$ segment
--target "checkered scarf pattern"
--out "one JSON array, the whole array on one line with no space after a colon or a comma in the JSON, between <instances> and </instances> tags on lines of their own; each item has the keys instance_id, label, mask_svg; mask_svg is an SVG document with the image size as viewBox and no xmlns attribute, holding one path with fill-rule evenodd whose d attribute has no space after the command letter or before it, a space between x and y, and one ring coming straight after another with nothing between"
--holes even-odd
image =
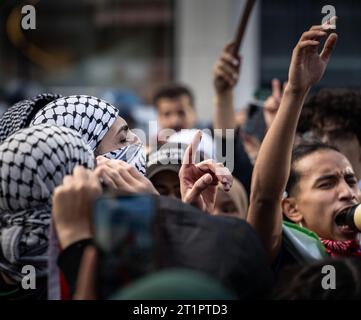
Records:
<instances>
[{"instance_id":1,"label":"checkered scarf pattern","mask_svg":"<svg viewBox=\"0 0 361 320\"><path fill-rule=\"evenodd\" d=\"M64 126L75 130L79 132L94 152L98 145L118 116L118 111L115 107L103 100L96 97L80 95L64 97L55 100L47 105L35 115L31 125L35 125L43 123L52 124L60 126ZM107 153L103 155L108 158L122 160L134 166L140 172L145 175L145 153L143 144L137 144L124 147Z\"/></svg>"},{"instance_id":2,"label":"checkered scarf pattern","mask_svg":"<svg viewBox=\"0 0 361 320\"><path fill-rule=\"evenodd\" d=\"M144 175L145 175L146 169L146 161L145 150L143 144L134 144L129 146L121 148L120 149L103 154L104 157L111 159L121 160L135 167L138 171Z\"/></svg>"},{"instance_id":3,"label":"checkered scarf pattern","mask_svg":"<svg viewBox=\"0 0 361 320\"><path fill-rule=\"evenodd\" d=\"M3 115L0 120L0 142L3 142L8 136L17 131L23 128L28 127L32 118L36 112L46 105L52 101L61 97L61 96L56 94L44 93L32 98L20 101L8 109Z\"/></svg>"},{"instance_id":4,"label":"checkered scarf pattern","mask_svg":"<svg viewBox=\"0 0 361 320\"><path fill-rule=\"evenodd\" d=\"M23 265L30 264L35 267L37 277L45 276L47 271L47 260L48 232L51 214L51 197L55 187L61 184L64 176L72 173L75 166L80 165L93 169L95 165L94 155L78 133L68 128L48 125L40 125L20 130L6 139L0 146L0 270L3 271L15 281L20 281L24 275L21 272Z\"/></svg>"},{"instance_id":5,"label":"checkered scarf pattern","mask_svg":"<svg viewBox=\"0 0 361 320\"><path fill-rule=\"evenodd\" d=\"M79 132L94 152L99 143L105 135L118 116L118 110L107 102L96 97L83 95L74 95L72 96L63 97L53 101L47 105L37 113L31 123L31 125L44 124L50 124L60 126L64 126Z\"/></svg>"}]
</instances>

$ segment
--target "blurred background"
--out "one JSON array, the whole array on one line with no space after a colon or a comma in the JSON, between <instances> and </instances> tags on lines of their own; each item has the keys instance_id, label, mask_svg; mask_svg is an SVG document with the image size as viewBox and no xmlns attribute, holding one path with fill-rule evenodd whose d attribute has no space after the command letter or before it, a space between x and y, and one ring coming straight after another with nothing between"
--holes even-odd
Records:
<instances>
[{"instance_id":1,"label":"blurred background","mask_svg":"<svg viewBox=\"0 0 361 320\"><path fill-rule=\"evenodd\" d=\"M180 81L190 86L196 94L196 106L200 120L211 121L213 92L212 85L212 69L223 48L233 37L246 0L33 0L20 1L0 0L0 108L4 108L24 98L48 91L64 94L90 94L105 98L111 102L123 104L128 108L141 105L150 106L153 92L158 86L171 81ZM305 29L314 24L320 24L324 16L321 12L323 5L334 5L338 18L337 31L340 36L337 49L321 85L351 87L360 85L361 59L361 43L359 35L361 28L361 2L354 0L335 1L299 0L258 0L247 29L247 33L241 51L243 57L242 76L236 90L236 104L238 108L245 107L249 101L264 98L269 92L271 79L277 77L285 81L292 50L300 35ZM28 3L36 7L36 30L21 30L21 8ZM153 112L151 107L142 112Z\"/></svg>"}]
</instances>

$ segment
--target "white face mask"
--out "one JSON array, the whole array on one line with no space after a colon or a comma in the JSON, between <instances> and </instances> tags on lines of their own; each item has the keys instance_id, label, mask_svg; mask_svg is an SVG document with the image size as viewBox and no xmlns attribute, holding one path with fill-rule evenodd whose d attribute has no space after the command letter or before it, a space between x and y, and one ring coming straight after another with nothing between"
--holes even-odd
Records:
<instances>
[{"instance_id":1,"label":"white face mask","mask_svg":"<svg viewBox=\"0 0 361 320\"><path fill-rule=\"evenodd\" d=\"M128 163L129 164L133 165L138 171L144 175L145 175L145 149L143 144L139 143L140 144L135 144L128 146L102 154L102 156L107 157L105 158L112 159L121 160Z\"/></svg>"}]
</instances>

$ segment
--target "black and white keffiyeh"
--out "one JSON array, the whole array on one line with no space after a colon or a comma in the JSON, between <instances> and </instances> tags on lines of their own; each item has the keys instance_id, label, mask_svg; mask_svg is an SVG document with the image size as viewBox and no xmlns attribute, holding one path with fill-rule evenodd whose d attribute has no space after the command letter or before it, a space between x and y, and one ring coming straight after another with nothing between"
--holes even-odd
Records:
<instances>
[{"instance_id":1,"label":"black and white keffiyeh","mask_svg":"<svg viewBox=\"0 0 361 320\"><path fill-rule=\"evenodd\" d=\"M80 95L64 97L55 100L47 105L35 115L31 125L35 125L43 123L51 124L68 127L79 132L92 149L94 151L102 139L108 131L118 116L118 109L107 102L96 97ZM140 172L145 175L145 152L143 144L135 144L112 151L102 155L108 158L122 160L134 166Z\"/></svg>"},{"instance_id":2,"label":"black and white keffiyeh","mask_svg":"<svg viewBox=\"0 0 361 320\"><path fill-rule=\"evenodd\" d=\"M121 148L120 149L109 152L102 155L103 156L109 159L112 159L121 160L128 163L135 167L138 171L144 175L145 175L146 169L145 170L146 165L146 161L145 150L144 145L140 143L141 144L135 144Z\"/></svg>"},{"instance_id":3,"label":"black and white keffiyeh","mask_svg":"<svg viewBox=\"0 0 361 320\"><path fill-rule=\"evenodd\" d=\"M99 143L105 135L118 116L118 110L113 106L107 102L96 97L83 95L74 95L57 99L47 105L37 113L31 123L31 125L44 124L50 124L60 126L64 126L79 132L94 152Z\"/></svg>"},{"instance_id":4,"label":"black and white keffiyeh","mask_svg":"<svg viewBox=\"0 0 361 320\"><path fill-rule=\"evenodd\" d=\"M47 272L47 260L48 232L51 215L51 198L54 188L62 183L63 177L71 173L76 165L82 165L89 168L94 168L95 162L93 153L78 133L68 128L48 125L40 125L20 130L7 138L0 146L0 271L3 271L15 281L20 281L24 275L21 272L23 266L29 264L35 267L37 277L45 276Z\"/></svg>"},{"instance_id":5,"label":"black and white keffiyeh","mask_svg":"<svg viewBox=\"0 0 361 320\"><path fill-rule=\"evenodd\" d=\"M8 136L21 129L28 127L32 119L37 112L46 105L51 102L61 97L59 94L44 93L32 98L24 100L18 102L7 110L3 115L0 120L0 142L4 141Z\"/></svg>"}]
</instances>

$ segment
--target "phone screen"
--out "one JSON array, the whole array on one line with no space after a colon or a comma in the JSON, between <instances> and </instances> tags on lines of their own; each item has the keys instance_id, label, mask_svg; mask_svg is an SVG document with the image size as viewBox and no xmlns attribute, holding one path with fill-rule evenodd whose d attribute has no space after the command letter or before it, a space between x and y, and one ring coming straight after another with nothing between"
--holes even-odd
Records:
<instances>
[{"instance_id":1,"label":"phone screen","mask_svg":"<svg viewBox=\"0 0 361 320\"><path fill-rule=\"evenodd\" d=\"M98 285L98 290L103 298L109 297L112 293L142 276L155 270L156 266L156 254L155 250L156 228L155 216L156 208L156 197L149 195L138 195L136 196L105 196L97 200L94 211L95 241L100 253Z\"/></svg>"}]
</instances>

